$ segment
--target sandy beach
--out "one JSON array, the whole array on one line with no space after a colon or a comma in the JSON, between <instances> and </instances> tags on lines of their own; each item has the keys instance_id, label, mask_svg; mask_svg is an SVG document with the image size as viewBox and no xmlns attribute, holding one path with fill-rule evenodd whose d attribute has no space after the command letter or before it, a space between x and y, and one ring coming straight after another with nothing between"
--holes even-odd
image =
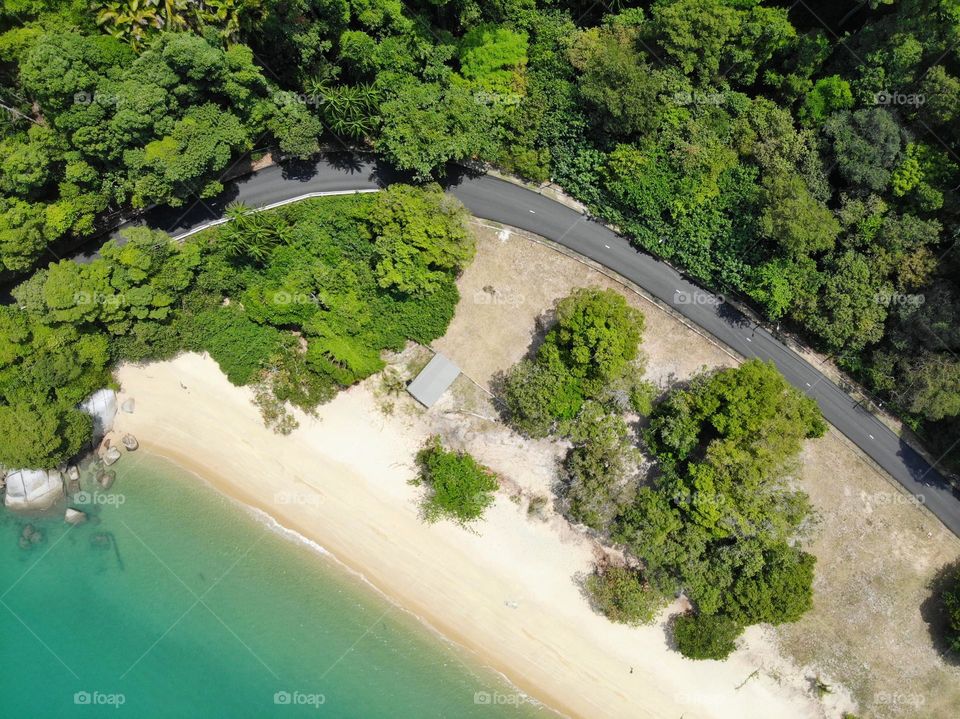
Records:
<instances>
[{"instance_id":1,"label":"sandy beach","mask_svg":"<svg viewBox=\"0 0 960 719\"><path fill-rule=\"evenodd\" d=\"M201 476L225 494L268 513L281 524L318 543L403 607L510 679L518 688L565 715L580 717L823 717L823 707L790 680L779 684L754 672L769 661L764 639L748 632L747 647L725 663L688 661L669 648L662 624L636 629L616 625L593 613L574 579L592 568L593 543L556 523L532 519L502 491L482 523L472 532L449 523L426 525L418 516L419 489L406 483L414 474L413 455L429 433L429 424L409 409L384 416L370 385L356 386L321 408L316 419L299 413L300 428L285 437L266 429L248 389L233 387L211 359L190 353L168 362L119 368L120 399L135 398L135 412L118 414L115 433L133 432L146 451L164 456Z\"/></svg>"}]
</instances>

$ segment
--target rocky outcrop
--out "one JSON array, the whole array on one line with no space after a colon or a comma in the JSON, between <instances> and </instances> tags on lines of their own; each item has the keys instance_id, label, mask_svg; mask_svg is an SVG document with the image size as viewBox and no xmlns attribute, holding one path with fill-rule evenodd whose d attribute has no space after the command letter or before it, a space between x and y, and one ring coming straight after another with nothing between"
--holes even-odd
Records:
<instances>
[{"instance_id":1,"label":"rocky outcrop","mask_svg":"<svg viewBox=\"0 0 960 719\"><path fill-rule=\"evenodd\" d=\"M7 508L18 510L38 510L47 509L64 496L64 489L63 478L60 472L56 470L17 469L8 473L6 477L6 492L4 502Z\"/></svg>"},{"instance_id":2,"label":"rocky outcrop","mask_svg":"<svg viewBox=\"0 0 960 719\"><path fill-rule=\"evenodd\" d=\"M95 438L102 437L112 429L115 416L117 412L117 397L115 391L111 389L103 389L94 393L78 406L80 410L92 416L94 421L93 434Z\"/></svg>"},{"instance_id":3,"label":"rocky outcrop","mask_svg":"<svg viewBox=\"0 0 960 719\"><path fill-rule=\"evenodd\" d=\"M87 515L82 511L71 508L66 508L64 518L67 524L76 525L81 524L87 520Z\"/></svg>"},{"instance_id":4,"label":"rocky outcrop","mask_svg":"<svg viewBox=\"0 0 960 719\"><path fill-rule=\"evenodd\" d=\"M137 450L139 446L137 439L133 435L128 433L122 436L121 442L127 451L131 452Z\"/></svg>"},{"instance_id":5,"label":"rocky outcrop","mask_svg":"<svg viewBox=\"0 0 960 719\"><path fill-rule=\"evenodd\" d=\"M121 458L121 451L116 447L110 446L103 452L102 459L105 465L110 466Z\"/></svg>"}]
</instances>

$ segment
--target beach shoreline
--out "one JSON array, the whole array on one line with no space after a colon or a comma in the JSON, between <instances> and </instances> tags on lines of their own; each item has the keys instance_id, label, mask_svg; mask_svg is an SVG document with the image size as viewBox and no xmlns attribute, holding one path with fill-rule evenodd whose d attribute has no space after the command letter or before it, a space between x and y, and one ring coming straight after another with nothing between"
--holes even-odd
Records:
<instances>
[{"instance_id":1,"label":"beach shoreline","mask_svg":"<svg viewBox=\"0 0 960 719\"><path fill-rule=\"evenodd\" d=\"M500 492L484 521L471 531L449 523L425 524L416 505L420 490L407 484L414 475L413 455L427 436L427 427L413 414L384 417L369 386L350 388L320 410L316 418L297 413L301 427L285 437L265 428L248 389L231 386L211 358L186 353L173 361L118 368L122 399L135 398L135 412L118 414L114 433L134 433L145 452L165 458L196 475L223 494L272 518L277 524L329 552L335 560L440 635L462 647L523 692L549 708L570 717L769 717L823 717L822 707L794 685L780 686L764 676L743 684L761 662L751 648L722 663L687 661L668 646L662 623L635 629L613 624L593 612L574 581L593 565L592 543L576 533L559 533L554 525L531 519Z\"/></svg>"},{"instance_id":2,"label":"beach shoreline","mask_svg":"<svg viewBox=\"0 0 960 719\"><path fill-rule=\"evenodd\" d=\"M385 592L365 575L361 569L352 566L310 537L286 525L262 508L241 498L229 488L229 484L190 468L189 458L177 457L176 451L161 450L154 447L142 450L148 457L173 466L180 472L193 478L228 500L232 505L249 516L257 523L285 540L303 547L316 556L333 564L336 569L362 585L366 591L371 591L398 611L410 617L440 641L469 656L471 661L484 669L495 673L500 679L523 695L522 701L561 717L569 717L554 706L548 706L525 692L511 682L509 677L485 662L485 658L472 651L463 643L443 632L426 616L415 613Z\"/></svg>"}]
</instances>

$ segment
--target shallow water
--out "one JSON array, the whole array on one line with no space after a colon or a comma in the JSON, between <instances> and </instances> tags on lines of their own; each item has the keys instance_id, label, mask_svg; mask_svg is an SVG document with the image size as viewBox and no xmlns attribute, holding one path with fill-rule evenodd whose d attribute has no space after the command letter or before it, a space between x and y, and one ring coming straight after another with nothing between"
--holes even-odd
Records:
<instances>
[{"instance_id":1,"label":"shallow water","mask_svg":"<svg viewBox=\"0 0 960 719\"><path fill-rule=\"evenodd\" d=\"M269 528L267 524L176 466L140 452L116 464L118 479L109 492L87 493L94 501L81 505L91 520L71 529L61 517L26 518L0 510L0 717L134 716L139 717L549 717L555 714L525 701L522 695L465 651L446 642L327 557ZM27 522L42 533L42 540L22 549L19 540ZM83 488L92 489L91 477L83 477Z\"/></svg>"}]
</instances>

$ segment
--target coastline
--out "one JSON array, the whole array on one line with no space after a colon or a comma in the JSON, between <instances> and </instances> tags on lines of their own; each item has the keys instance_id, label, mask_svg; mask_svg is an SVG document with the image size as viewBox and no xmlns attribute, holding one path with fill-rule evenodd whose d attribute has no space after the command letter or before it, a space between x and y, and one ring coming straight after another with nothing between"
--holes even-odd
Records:
<instances>
[{"instance_id":1,"label":"coastline","mask_svg":"<svg viewBox=\"0 0 960 719\"><path fill-rule=\"evenodd\" d=\"M529 518L501 492L486 519L471 531L446 523L427 525L418 517L418 490L406 483L414 475L413 456L428 432L415 414L383 416L366 384L350 389L319 409L317 419L297 413L301 427L286 437L265 429L248 389L231 386L211 359L189 354L168 362L120 367L121 399L135 398L134 414L118 414L115 433L133 432L147 452L167 458L204 479L222 493L271 517L279 526L303 536L439 634L465 648L536 701L569 716L704 717L821 717L820 707L795 686L780 686L762 677L744 684L761 660L749 648L723 663L687 661L668 646L661 623L636 629L612 624L592 611L573 580L592 566L592 545L584 537Z\"/></svg>"},{"instance_id":2,"label":"coastline","mask_svg":"<svg viewBox=\"0 0 960 719\"><path fill-rule=\"evenodd\" d=\"M181 463L155 450L144 450L145 455L172 465L182 472L193 477L229 500L237 507L248 514L258 523L284 540L303 546L310 552L332 562L338 570L344 572L364 586L365 590L373 592L393 607L409 616L438 639L462 652L469 651L465 645L456 641L442 632L430 622L429 618L415 613L402 605L393 597L385 593L364 574L343 561L313 539L283 524L275 517L259 507L245 502L217 483ZM483 658L471 652L472 659L481 663L482 668L494 672L503 681L518 691L523 697L522 702L539 709L544 709L558 716L567 716L552 706L548 706L522 691L505 675L492 666L483 662Z\"/></svg>"}]
</instances>

